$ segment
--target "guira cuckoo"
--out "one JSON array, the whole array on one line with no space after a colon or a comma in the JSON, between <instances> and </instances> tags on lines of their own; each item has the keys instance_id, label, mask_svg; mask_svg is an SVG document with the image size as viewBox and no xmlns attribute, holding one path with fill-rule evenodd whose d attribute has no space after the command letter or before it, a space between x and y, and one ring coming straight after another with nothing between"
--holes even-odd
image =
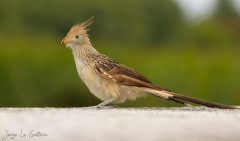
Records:
<instances>
[{"instance_id":1,"label":"guira cuckoo","mask_svg":"<svg viewBox=\"0 0 240 141\"><path fill-rule=\"evenodd\" d=\"M88 31L87 26L93 23L93 17L88 20L82 23L73 26L68 33L61 43L65 45L72 50L73 55L78 73L82 80L86 85L90 91L92 93L98 98L102 100L103 102L96 106L101 107L111 103L122 103L129 99L135 99L138 97L145 95L153 95L158 97L163 100L169 101L173 101L178 103L186 105L187 104L183 101L187 101L213 108L230 109L235 109L235 107L225 105L213 102L211 102L191 97L175 93L165 88L158 86L154 84L145 77L136 71L126 66L119 63L111 58L100 53L93 47L88 36L87 31Z\"/></svg>"}]
</instances>

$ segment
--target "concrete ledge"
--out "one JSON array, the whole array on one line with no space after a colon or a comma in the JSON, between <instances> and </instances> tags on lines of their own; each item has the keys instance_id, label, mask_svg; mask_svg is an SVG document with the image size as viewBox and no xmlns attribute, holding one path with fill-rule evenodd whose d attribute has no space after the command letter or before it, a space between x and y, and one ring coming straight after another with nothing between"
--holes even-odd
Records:
<instances>
[{"instance_id":1,"label":"concrete ledge","mask_svg":"<svg viewBox=\"0 0 240 141\"><path fill-rule=\"evenodd\" d=\"M127 140L132 141L177 141L227 141L240 141L240 110L223 110L200 107L186 107L184 108L106 108L102 109L88 108L0 108L0 140L33 141L89 141L93 140L102 141L123 141Z\"/></svg>"}]
</instances>

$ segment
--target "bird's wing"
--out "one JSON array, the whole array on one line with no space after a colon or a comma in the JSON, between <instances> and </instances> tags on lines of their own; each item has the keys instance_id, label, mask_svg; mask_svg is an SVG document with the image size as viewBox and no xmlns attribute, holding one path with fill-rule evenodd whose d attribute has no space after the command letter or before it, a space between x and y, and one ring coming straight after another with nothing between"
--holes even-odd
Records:
<instances>
[{"instance_id":1,"label":"bird's wing","mask_svg":"<svg viewBox=\"0 0 240 141\"><path fill-rule=\"evenodd\" d=\"M120 64L114 60L106 56L100 55L102 56L99 56L95 64L95 69L97 74L101 77L107 80L115 82L122 85L131 86L145 87L152 88L160 90L171 91L167 89L159 86L154 85L154 84L141 74L134 70L124 65Z\"/></svg>"}]
</instances>

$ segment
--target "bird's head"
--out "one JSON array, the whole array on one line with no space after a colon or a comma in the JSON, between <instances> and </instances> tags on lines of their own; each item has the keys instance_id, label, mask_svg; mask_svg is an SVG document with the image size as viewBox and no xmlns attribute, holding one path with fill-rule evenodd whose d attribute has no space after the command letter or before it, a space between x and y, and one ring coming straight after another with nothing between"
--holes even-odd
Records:
<instances>
[{"instance_id":1,"label":"bird's head","mask_svg":"<svg viewBox=\"0 0 240 141\"><path fill-rule=\"evenodd\" d=\"M95 17L91 17L90 19L84 22L73 26L70 30L66 36L61 42L61 44L65 44L67 47L71 48L76 47L80 47L78 46L84 45L88 43L90 43L89 40L88 34L87 33L88 29L86 29L86 27L93 23L93 18Z\"/></svg>"}]
</instances>

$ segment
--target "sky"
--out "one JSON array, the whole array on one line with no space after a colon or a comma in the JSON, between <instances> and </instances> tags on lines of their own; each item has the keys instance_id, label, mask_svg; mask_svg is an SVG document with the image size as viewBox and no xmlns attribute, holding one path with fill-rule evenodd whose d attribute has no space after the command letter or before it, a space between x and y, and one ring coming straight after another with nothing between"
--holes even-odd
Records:
<instances>
[{"instance_id":1,"label":"sky","mask_svg":"<svg viewBox=\"0 0 240 141\"><path fill-rule=\"evenodd\" d=\"M213 11L215 10L216 6L218 0L175 0L179 5L183 11L187 18L188 19L194 19L196 18L205 19L210 16ZM240 0L229 0L233 2L234 6L240 14Z\"/></svg>"}]
</instances>

